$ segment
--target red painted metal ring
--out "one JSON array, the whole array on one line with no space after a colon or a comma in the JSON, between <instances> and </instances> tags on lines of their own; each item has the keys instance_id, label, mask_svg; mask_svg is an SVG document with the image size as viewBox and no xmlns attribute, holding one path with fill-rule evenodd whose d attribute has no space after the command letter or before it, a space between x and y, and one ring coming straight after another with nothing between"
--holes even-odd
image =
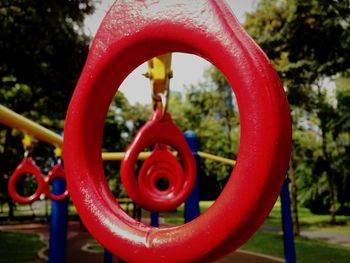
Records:
<instances>
[{"instance_id":1,"label":"red painted metal ring","mask_svg":"<svg viewBox=\"0 0 350 263\"><path fill-rule=\"evenodd\" d=\"M60 178L65 180L65 174L63 168L61 164L56 164L49 173L47 177L45 179L45 183L44 192L47 198L52 199L50 200L60 201L65 199L69 197L69 194L67 189L62 193L58 195L53 194L50 190L50 185L55 178Z\"/></svg>"},{"instance_id":2,"label":"red painted metal ring","mask_svg":"<svg viewBox=\"0 0 350 263\"><path fill-rule=\"evenodd\" d=\"M182 262L211 261L238 247L256 231L268 214L277 198L287 171L291 147L291 130L289 110L284 92L276 73L263 53L244 31L232 14L229 8L222 0L136 1L119 0L115 3L105 17L94 40L86 63L69 106L65 127L64 158L69 192L85 225L97 240L110 251L126 261L136 262ZM118 205L109 188L104 176L101 154L102 137L104 124L109 105L118 87L130 72L140 64L155 56L174 51L196 54L208 59L224 73L234 90L240 113L241 129L240 146L236 165L226 186L214 204L198 218L182 226L166 229L158 229L144 225L129 217Z\"/></svg>"},{"instance_id":3,"label":"red painted metal ring","mask_svg":"<svg viewBox=\"0 0 350 263\"><path fill-rule=\"evenodd\" d=\"M156 111L153 116L152 120L146 123L138 132L126 152L125 157L121 164L120 173L123 185L127 193L133 201L140 205L141 207L150 211L157 212L169 211L173 210L186 200L194 187L196 175L196 166L194 158L181 130L172 121L169 112L164 117L161 111ZM184 166L184 170L175 158L168 150L159 148L159 144L142 166L137 179L134 172L137 159L140 152L145 148L158 143L170 146L178 151ZM155 178L151 179L154 175L168 180L169 184L169 188L165 191L159 191L155 186ZM151 177L149 182L148 177Z\"/></svg>"},{"instance_id":4,"label":"red painted metal ring","mask_svg":"<svg viewBox=\"0 0 350 263\"><path fill-rule=\"evenodd\" d=\"M43 190L45 182L44 181L44 177L39 169L34 162L31 157L25 157L22 161L18 166L10 177L8 184L8 190L11 197L16 202L24 204L28 204L32 203L39 198ZM17 182L21 177L25 175L25 174L29 174L34 176L37 182L37 187L35 191L32 195L28 196L23 196L18 193L16 187Z\"/></svg>"},{"instance_id":5,"label":"red painted metal ring","mask_svg":"<svg viewBox=\"0 0 350 263\"><path fill-rule=\"evenodd\" d=\"M186 175L178 159L168 149L160 148L153 151L150 157L146 159L141 168L138 175L138 183L139 189L143 194L147 196L151 196L156 199L160 202L164 202L160 196L165 195L169 200L180 188L182 191L182 188L186 179ZM160 182L157 180L162 180L162 179L167 181L168 185L161 189L156 185ZM173 210L178 206L174 205L174 207L170 207L167 211Z\"/></svg>"}]
</instances>

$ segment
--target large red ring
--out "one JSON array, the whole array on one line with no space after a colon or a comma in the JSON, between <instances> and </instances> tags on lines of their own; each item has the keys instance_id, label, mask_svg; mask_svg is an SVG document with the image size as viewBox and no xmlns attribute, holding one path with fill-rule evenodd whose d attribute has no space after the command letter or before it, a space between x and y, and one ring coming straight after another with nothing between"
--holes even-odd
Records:
<instances>
[{"instance_id":1,"label":"large red ring","mask_svg":"<svg viewBox=\"0 0 350 263\"><path fill-rule=\"evenodd\" d=\"M9 194L13 200L19 203L28 204L32 203L39 198L43 190L45 184L44 177L39 169L34 162L31 157L25 157L22 161L18 166L10 177L8 184L8 188ZM23 196L18 193L16 187L17 182L21 177L25 175L25 174L29 174L34 176L37 182L37 187L35 191L32 195L28 196Z\"/></svg>"},{"instance_id":2,"label":"large red ring","mask_svg":"<svg viewBox=\"0 0 350 263\"><path fill-rule=\"evenodd\" d=\"M263 53L242 28L232 14L223 0L135 1L120 0L115 3L105 17L94 40L86 63L70 104L65 125L64 158L69 191L75 205L85 225L97 240L110 251L128 262L184 262L211 261L228 252L237 248L253 234L266 218L277 198L287 171L291 147L291 130L289 110L284 91L276 73ZM163 229L154 228L138 222L126 214L120 207L110 191L104 175L101 154L102 137L105 118L110 104L119 86L129 73L140 64L155 56L174 51L196 54L208 59L224 73L234 90L239 108L241 125L240 147L236 164L226 186L217 200L207 211L191 222L178 227Z\"/></svg>"}]
</instances>

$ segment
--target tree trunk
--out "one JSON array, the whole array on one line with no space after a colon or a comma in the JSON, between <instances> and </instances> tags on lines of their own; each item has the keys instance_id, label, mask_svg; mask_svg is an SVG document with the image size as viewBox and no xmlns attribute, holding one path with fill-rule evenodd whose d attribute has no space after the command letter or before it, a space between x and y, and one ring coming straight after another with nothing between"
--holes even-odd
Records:
<instances>
[{"instance_id":1,"label":"tree trunk","mask_svg":"<svg viewBox=\"0 0 350 263\"><path fill-rule=\"evenodd\" d=\"M229 152L232 158L233 152L233 146L231 134L232 132L232 126L230 118L229 112L230 111L226 110L226 114L225 119L226 117L227 130L227 134L228 144Z\"/></svg>"},{"instance_id":2,"label":"tree trunk","mask_svg":"<svg viewBox=\"0 0 350 263\"><path fill-rule=\"evenodd\" d=\"M318 116L320 123L322 142L322 156L325 163L325 170L327 178L329 194L330 203L330 207L329 211L331 216L330 223L335 225L336 221L336 191L334 181L334 177L333 170L331 166L331 160L328 153L327 148L328 148L326 135L327 133L327 123L329 116L322 113L326 110L325 107L325 103L321 89L321 85L317 84L318 92Z\"/></svg>"},{"instance_id":3,"label":"tree trunk","mask_svg":"<svg viewBox=\"0 0 350 263\"><path fill-rule=\"evenodd\" d=\"M230 155L229 158L234 158L237 156L234 156L233 151L232 132L233 127L231 118L234 114L234 111L233 106L231 102L232 100L232 96L230 92L232 92L231 88L228 86L219 86L218 89L221 94L220 96L224 102L225 107L224 110L224 116L226 124L227 129L227 133L228 147Z\"/></svg>"},{"instance_id":4,"label":"tree trunk","mask_svg":"<svg viewBox=\"0 0 350 263\"><path fill-rule=\"evenodd\" d=\"M329 191L330 205L330 213L331 217L330 221L331 225L336 223L336 207L335 194L334 179L333 172L331 166L331 161L327 151L326 129L325 125L321 123L322 142L322 146L323 158L325 162L325 166L327 177ZM322 119L321 122L322 123Z\"/></svg>"},{"instance_id":5,"label":"tree trunk","mask_svg":"<svg viewBox=\"0 0 350 263\"><path fill-rule=\"evenodd\" d=\"M295 170L293 164L293 153L290 160L289 175L291 187L291 198L292 214L293 228L294 236L300 236L300 227L298 215L297 196L296 179L296 175Z\"/></svg>"}]
</instances>

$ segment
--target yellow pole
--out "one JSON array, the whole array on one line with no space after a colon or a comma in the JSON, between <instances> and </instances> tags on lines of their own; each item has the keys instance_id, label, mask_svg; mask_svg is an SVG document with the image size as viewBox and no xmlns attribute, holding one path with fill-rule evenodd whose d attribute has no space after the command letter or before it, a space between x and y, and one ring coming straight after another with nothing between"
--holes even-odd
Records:
<instances>
[{"instance_id":1,"label":"yellow pole","mask_svg":"<svg viewBox=\"0 0 350 263\"><path fill-rule=\"evenodd\" d=\"M61 148L63 144L63 138L57 134L46 128L22 116L7 108L0 104L0 122L10 127L17 129L24 133L46 142L55 146ZM234 166L235 161L230 159L221 157L207 153L201 152L197 152L200 157ZM125 153L123 152L108 152L102 153L102 159L106 161L112 161L123 160ZM150 152L143 152L139 155L138 159L145 160L150 154Z\"/></svg>"},{"instance_id":2,"label":"yellow pole","mask_svg":"<svg viewBox=\"0 0 350 263\"><path fill-rule=\"evenodd\" d=\"M34 137L38 139L53 145L58 149L61 149L63 144L63 138L57 134L46 128L22 116L7 108L0 104L0 123L4 124L8 126L16 129L24 133ZM120 152L109 152L107 153L102 153L103 160L108 161L113 161L122 160L125 154L126 153ZM150 154L150 152L141 152L138 159L142 160L146 159Z\"/></svg>"},{"instance_id":3,"label":"yellow pole","mask_svg":"<svg viewBox=\"0 0 350 263\"><path fill-rule=\"evenodd\" d=\"M102 159L105 161L115 161L122 160L124 158L125 154L125 152L105 152L103 153L102 154ZM144 160L148 158L150 156L151 152L141 152L138 157L139 160Z\"/></svg>"},{"instance_id":4,"label":"yellow pole","mask_svg":"<svg viewBox=\"0 0 350 263\"><path fill-rule=\"evenodd\" d=\"M42 126L22 116L7 108L0 104L0 122L8 126L35 137L38 139L57 146L62 147L63 142L63 138L57 134Z\"/></svg>"},{"instance_id":5,"label":"yellow pole","mask_svg":"<svg viewBox=\"0 0 350 263\"><path fill-rule=\"evenodd\" d=\"M198 151L198 155L202 158L208 159L214 161L220 162L226 164L234 166L236 161L231 159L226 158L218 156L203 152Z\"/></svg>"}]
</instances>

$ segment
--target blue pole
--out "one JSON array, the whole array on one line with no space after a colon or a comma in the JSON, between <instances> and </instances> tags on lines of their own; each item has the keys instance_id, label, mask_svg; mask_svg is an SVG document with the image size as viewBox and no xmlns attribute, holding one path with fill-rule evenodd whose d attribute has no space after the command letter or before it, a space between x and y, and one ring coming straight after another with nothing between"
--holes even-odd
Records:
<instances>
[{"instance_id":1,"label":"blue pole","mask_svg":"<svg viewBox=\"0 0 350 263\"><path fill-rule=\"evenodd\" d=\"M154 227L159 227L159 214L156 212L151 212L151 221L150 225Z\"/></svg>"},{"instance_id":2,"label":"blue pole","mask_svg":"<svg viewBox=\"0 0 350 263\"><path fill-rule=\"evenodd\" d=\"M50 227L49 250L49 263L62 263L66 262L67 233L68 211L68 199L65 199L61 201L56 201L52 200L51 205L51 216ZM65 191L66 187L66 182L59 178L55 178L52 183L52 192L56 195L60 194Z\"/></svg>"},{"instance_id":3,"label":"blue pole","mask_svg":"<svg viewBox=\"0 0 350 263\"><path fill-rule=\"evenodd\" d=\"M284 247L285 262L288 263L295 263L296 261L295 248L294 243L294 239L293 226L291 212L290 200L289 189L289 182L288 178L287 178L284 183L280 195L281 202L282 224L283 231Z\"/></svg>"},{"instance_id":4,"label":"blue pole","mask_svg":"<svg viewBox=\"0 0 350 263\"><path fill-rule=\"evenodd\" d=\"M113 255L106 249L104 249L104 263L112 263L113 259Z\"/></svg>"},{"instance_id":5,"label":"blue pole","mask_svg":"<svg viewBox=\"0 0 350 263\"><path fill-rule=\"evenodd\" d=\"M200 215L199 198L199 181L198 170L197 168L196 177L196 183L194 188L192 192L188 198L185 202L185 206L184 217L185 223L192 221L194 219ZM184 134L186 140L189 146L196 161L196 167L198 167L198 149L197 136L195 132L191 131L186 131Z\"/></svg>"}]
</instances>

